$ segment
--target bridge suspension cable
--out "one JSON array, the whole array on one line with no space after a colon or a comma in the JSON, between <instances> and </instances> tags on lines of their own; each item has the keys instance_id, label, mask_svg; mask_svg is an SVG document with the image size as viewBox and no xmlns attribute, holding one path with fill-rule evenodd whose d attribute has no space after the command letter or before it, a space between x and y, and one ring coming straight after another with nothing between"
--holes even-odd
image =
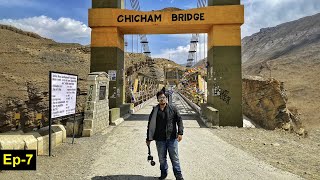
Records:
<instances>
[{"instance_id":1,"label":"bridge suspension cable","mask_svg":"<svg viewBox=\"0 0 320 180\"><path fill-rule=\"evenodd\" d=\"M143 51L143 52L146 56L148 65L149 65L153 77L156 78L157 78L153 64L154 64L154 60L153 62L151 55L151 52L149 48L147 36L145 34L141 34L139 35L140 39L140 43L142 47ZM130 0L131 6L133 10L140 11L140 5L139 0Z\"/></svg>"},{"instance_id":2,"label":"bridge suspension cable","mask_svg":"<svg viewBox=\"0 0 320 180\"><path fill-rule=\"evenodd\" d=\"M199 42L199 34L192 34L192 37L190 43L190 47L188 56L187 63L186 67L192 67L194 65L197 58L197 46ZM198 0L197 2L197 6L198 8L203 7L207 6L206 5L206 0ZM198 45L201 46L201 44Z\"/></svg>"}]
</instances>

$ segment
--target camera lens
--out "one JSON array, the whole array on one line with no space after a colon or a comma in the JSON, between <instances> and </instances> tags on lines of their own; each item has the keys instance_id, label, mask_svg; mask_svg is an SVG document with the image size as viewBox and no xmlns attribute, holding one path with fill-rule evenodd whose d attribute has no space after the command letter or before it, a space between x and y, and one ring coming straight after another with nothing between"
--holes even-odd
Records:
<instances>
[{"instance_id":1,"label":"camera lens","mask_svg":"<svg viewBox=\"0 0 320 180\"><path fill-rule=\"evenodd\" d=\"M155 166L156 163L153 161L151 161L151 165L154 166Z\"/></svg>"}]
</instances>

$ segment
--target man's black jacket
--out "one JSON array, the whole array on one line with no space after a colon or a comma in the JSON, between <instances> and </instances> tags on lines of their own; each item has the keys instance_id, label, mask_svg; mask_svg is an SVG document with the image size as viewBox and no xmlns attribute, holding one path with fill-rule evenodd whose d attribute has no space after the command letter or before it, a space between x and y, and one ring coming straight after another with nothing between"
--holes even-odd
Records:
<instances>
[{"instance_id":1,"label":"man's black jacket","mask_svg":"<svg viewBox=\"0 0 320 180\"><path fill-rule=\"evenodd\" d=\"M183 135L183 131L184 127L183 126L183 122L179 112L178 111L176 107L171 104L167 104L166 111L167 124L166 127L166 139L170 139L172 133L175 133L177 138L177 135ZM155 106L150 114L148 123L147 134L147 138L146 140L152 141L154 137L154 135L156 128L156 121L157 113L160 108L160 106L158 105L156 106ZM178 132L177 129L177 125L178 127Z\"/></svg>"}]
</instances>

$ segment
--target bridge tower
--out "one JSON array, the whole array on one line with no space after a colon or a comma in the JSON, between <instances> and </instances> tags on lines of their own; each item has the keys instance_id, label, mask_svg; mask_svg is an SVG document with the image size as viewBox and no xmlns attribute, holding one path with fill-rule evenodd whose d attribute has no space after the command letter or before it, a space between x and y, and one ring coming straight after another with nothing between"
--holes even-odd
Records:
<instances>
[{"instance_id":1,"label":"bridge tower","mask_svg":"<svg viewBox=\"0 0 320 180\"><path fill-rule=\"evenodd\" d=\"M219 126L234 126L243 127L242 109L242 84L241 61L241 30L239 24L231 24L225 25L213 25L208 32L208 58L207 56L208 64L207 72L208 82L208 105L212 106L219 111ZM208 6L219 6L240 5L240 0L208 0Z\"/></svg>"},{"instance_id":2,"label":"bridge tower","mask_svg":"<svg viewBox=\"0 0 320 180\"><path fill-rule=\"evenodd\" d=\"M92 29L91 38L91 63L90 72L104 71L110 74L116 72L116 77L110 77L109 92L109 103L110 108L121 106L125 101L124 86L124 34L166 34L189 33L208 33L208 67L207 71L208 83L208 106L212 106L219 111L219 126L237 126L242 127L242 85L241 62L241 34L240 27L244 21L244 7L240 4L240 0L208 0L208 7L194 9L169 12L147 12L127 10L121 10L124 6L124 0L92 0L92 9L89 10L89 25ZM186 14L194 14L193 18L187 21ZM124 17L136 17L131 19L130 22L126 22ZM142 17L148 17L153 20L150 21ZM185 16L182 20L179 16ZM139 21L135 21L137 16Z\"/></svg>"},{"instance_id":3,"label":"bridge tower","mask_svg":"<svg viewBox=\"0 0 320 180\"><path fill-rule=\"evenodd\" d=\"M109 87L109 108L116 108L125 103L125 88L124 51L124 34L116 27L92 27L91 38L91 57L90 72L101 72L99 71L107 72L110 76L110 72L116 72L115 78L110 77ZM92 9L107 8L113 8L124 9L124 0L92 0Z\"/></svg>"}]
</instances>

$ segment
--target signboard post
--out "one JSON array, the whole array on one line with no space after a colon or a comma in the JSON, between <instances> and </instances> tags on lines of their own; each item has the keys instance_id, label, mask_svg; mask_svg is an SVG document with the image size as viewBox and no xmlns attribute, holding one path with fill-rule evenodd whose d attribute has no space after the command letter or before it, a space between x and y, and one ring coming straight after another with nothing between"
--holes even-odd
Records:
<instances>
[{"instance_id":1,"label":"signboard post","mask_svg":"<svg viewBox=\"0 0 320 180\"><path fill-rule=\"evenodd\" d=\"M50 71L49 76L49 156L51 156L51 131L52 119L65 116L74 114L74 122L75 120L76 107L77 95L77 84L78 76L76 75L54 72ZM73 142L74 140L74 132L73 134Z\"/></svg>"}]
</instances>

